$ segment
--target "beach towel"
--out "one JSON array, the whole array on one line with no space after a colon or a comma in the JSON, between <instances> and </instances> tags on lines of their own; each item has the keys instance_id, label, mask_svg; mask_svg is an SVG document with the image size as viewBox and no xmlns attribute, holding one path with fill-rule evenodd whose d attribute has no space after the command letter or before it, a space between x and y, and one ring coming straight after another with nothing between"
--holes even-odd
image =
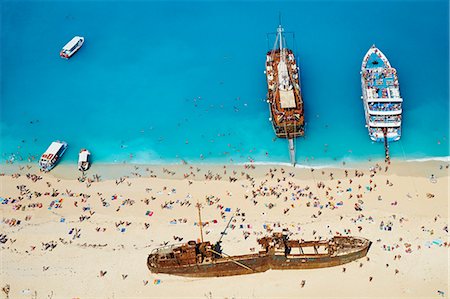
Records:
<instances>
[{"instance_id":1,"label":"beach towel","mask_svg":"<svg viewBox=\"0 0 450 299\"><path fill-rule=\"evenodd\" d=\"M432 245L433 244L440 246L441 246L443 242L441 241L443 240L437 239L436 239L432 241Z\"/></svg>"},{"instance_id":2,"label":"beach towel","mask_svg":"<svg viewBox=\"0 0 450 299\"><path fill-rule=\"evenodd\" d=\"M231 212L231 208L227 208L226 207L225 212Z\"/></svg>"}]
</instances>

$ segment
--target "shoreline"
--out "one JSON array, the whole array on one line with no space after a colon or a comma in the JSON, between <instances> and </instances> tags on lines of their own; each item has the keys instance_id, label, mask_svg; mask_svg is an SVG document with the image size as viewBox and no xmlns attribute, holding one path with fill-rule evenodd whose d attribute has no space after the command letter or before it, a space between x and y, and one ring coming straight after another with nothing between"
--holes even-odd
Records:
<instances>
[{"instance_id":1,"label":"shoreline","mask_svg":"<svg viewBox=\"0 0 450 299\"><path fill-rule=\"evenodd\" d=\"M232 172L248 171L253 175L260 177L270 169L275 168L282 168L287 171L291 171L305 179L310 179L314 176L313 171L333 170L341 178L344 170L367 170L378 165L385 165L385 162L378 160L353 163L337 163L333 165L297 165L294 167L287 163L258 163L226 164L209 164L205 163L195 164L184 163L172 164L141 164L125 163L121 164L109 163L94 163L85 173L88 178L98 174L102 179L111 180L125 176L130 177L153 177L179 179L188 179L199 180L203 179L203 174L213 173L222 175L226 177L228 170L228 176ZM440 172L433 171L433 169L442 168L450 164L450 157L445 157L422 160L406 160L392 159L388 167L392 169L391 174L395 174L401 176L431 176L432 174L438 178L444 175ZM36 162L22 162L24 163L4 164L0 164L0 174L5 175L11 175L16 173L23 174L29 173L34 174L45 174L40 171ZM63 179L70 179L75 180L83 175L77 168L77 163L63 163L58 165L45 175L56 178ZM184 174L189 174L194 171L202 174L202 178L194 177L185 177ZM428 170L428 172L419 171L417 169Z\"/></svg>"},{"instance_id":2,"label":"shoreline","mask_svg":"<svg viewBox=\"0 0 450 299\"><path fill-rule=\"evenodd\" d=\"M228 160L219 161L219 160L214 161L214 160L209 161L203 160L194 160L192 161L181 158L178 159L168 160L167 161L161 160L147 162L135 161L133 160L118 162L94 162L95 164L108 165L121 165L125 164L138 165L177 165L187 163L185 164L202 165L243 165L250 164L261 165L282 165L291 166L291 162L272 161L274 162L245 161L247 162L231 162ZM314 167L331 167L342 164L359 164L375 162L384 162L384 159L380 158L370 158L352 159L348 158L336 159L311 159L307 158L297 163L296 167L310 167L310 165ZM416 161L420 162L427 161L439 161L446 162L450 161L450 156L429 156L425 157L415 158L408 157L404 158L396 157L391 157L391 161L403 161L412 162ZM25 164L32 163L37 163L38 159L32 161L23 159L24 160L16 160L12 163L3 161L0 166L3 165ZM64 161L58 163L61 165L76 165L77 161ZM314 164L317 160L320 163Z\"/></svg>"}]
</instances>

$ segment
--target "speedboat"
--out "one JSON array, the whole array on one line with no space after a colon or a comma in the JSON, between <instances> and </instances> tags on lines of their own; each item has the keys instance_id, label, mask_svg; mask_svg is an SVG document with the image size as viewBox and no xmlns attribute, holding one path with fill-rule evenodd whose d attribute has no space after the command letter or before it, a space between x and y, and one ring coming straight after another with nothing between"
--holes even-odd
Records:
<instances>
[{"instance_id":1,"label":"speedboat","mask_svg":"<svg viewBox=\"0 0 450 299\"><path fill-rule=\"evenodd\" d=\"M61 58L68 59L77 51L80 49L84 42L84 37L76 36L72 39L72 40L67 43L62 49L60 53Z\"/></svg>"},{"instance_id":2,"label":"speedboat","mask_svg":"<svg viewBox=\"0 0 450 299\"><path fill-rule=\"evenodd\" d=\"M90 166L90 162L89 160L90 156L90 152L86 149L81 149L80 153L79 154L78 165L78 169L81 171L87 171Z\"/></svg>"}]
</instances>

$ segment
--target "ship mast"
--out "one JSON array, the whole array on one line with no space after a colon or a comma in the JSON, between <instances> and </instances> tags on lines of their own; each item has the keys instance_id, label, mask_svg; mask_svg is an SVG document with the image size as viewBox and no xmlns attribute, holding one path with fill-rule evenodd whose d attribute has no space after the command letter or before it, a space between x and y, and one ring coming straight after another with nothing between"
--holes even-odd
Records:
<instances>
[{"instance_id":1,"label":"ship mast","mask_svg":"<svg viewBox=\"0 0 450 299\"><path fill-rule=\"evenodd\" d=\"M282 59L284 62L284 55L280 55L283 53L283 35L284 29L281 24L281 13L279 13L279 25L277 29L278 37L279 37L279 41L280 59Z\"/></svg>"},{"instance_id":2,"label":"ship mast","mask_svg":"<svg viewBox=\"0 0 450 299\"><path fill-rule=\"evenodd\" d=\"M290 136L287 130L286 123L285 126L285 132L288 139L288 145L290 160L292 165L295 166L296 164L295 153L295 149L294 140L292 136ZM280 17L280 23L277 29L278 36L276 37L280 40L279 41L280 61L284 63L285 63L285 50L283 47L283 34L284 30L281 24L281 15Z\"/></svg>"},{"instance_id":3,"label":"ship mast","mask_svg":"<svg viewBox=\"0 0 450 299\"><path fill-rule=\"evenodd\" d=\"M197 202L196 206L198 209L199 223L200 231L201 241L203 244L203 231L201 216L201 207L202 207L200 203Z\"/></svg>"},{"instance_id":4,"label":"ship mast","mask_svg":"<svg viewBox=\"0 0 450 299\"><path fill-rule=\"evenodd\" d=\"M277 45L279 49L280 63L286 64L286 50L283 45L284 41L283 36L284 29L281 24L281 13L279 16L279 27L278 25L275 41L273 48L272 54L273 60L275 56ZM296 166L295 141L294 143L295 134L291 135L288 131L286 124L286 121L284 121L284 128L286 136L288 140L288 147L290 159L292 166ZM278 85L278 89L280 89L281 82L279 80ZM289 86L291 83L289 81Z\"/></svg>"},{"instance_id":5,"label":"ship mast","mask_svg":"<svg viewBox=\"0 0 450 299\"><path fill-rule=\"evenodd\" d=\"M280 53L282 53L283 49L283 38L282 34L284 31L283 27L280 25L282 24L280 24L277 29L277 32L279 36L279 45Z\"/></svg>"}]
</instances>

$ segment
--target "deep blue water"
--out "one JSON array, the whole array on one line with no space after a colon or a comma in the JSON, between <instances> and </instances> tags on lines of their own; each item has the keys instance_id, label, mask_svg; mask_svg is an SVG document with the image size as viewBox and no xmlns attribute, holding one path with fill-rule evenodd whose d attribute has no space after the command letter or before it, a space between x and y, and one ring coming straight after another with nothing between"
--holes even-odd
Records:
<instances>
[{"instance_id":1,"label":"deep blue water","mask_svg":"<svg viewBox=\"0 0 450 299\"><path fill-rule=\"evenodd\" d=\"M179 162L181 158L191 162L244 162L251 158L259 162L289 162L286 140L276 139L269 121L264 71L265 53L269 48L266 33L276 31L279 12L286 31L295 32L295 40L288 36L288 45L295 50L301 70L301 80L307 124L305 138L297 138L297 160L301 162L307 157L319 163L328 163L334 160L360 160L383 157L383 145L370 142L364 120L359 73L362 57L374 42L385 54L398 71L401 94L404 100L402 141L391 144L391 156L399 158L417 158L449 156L449 60L448 1L255 2L172 2L84 1L80 2L26 1L1 1L1 61L0 150L3 161L13 154L18 159L41 154L53 140L60 139L70 143L63 162L75 162L80 148L89 148L96 162ZM68 61L59 58L59 50L75 35L85 36L85 45Z\"/></svg>"}]
</instances>

